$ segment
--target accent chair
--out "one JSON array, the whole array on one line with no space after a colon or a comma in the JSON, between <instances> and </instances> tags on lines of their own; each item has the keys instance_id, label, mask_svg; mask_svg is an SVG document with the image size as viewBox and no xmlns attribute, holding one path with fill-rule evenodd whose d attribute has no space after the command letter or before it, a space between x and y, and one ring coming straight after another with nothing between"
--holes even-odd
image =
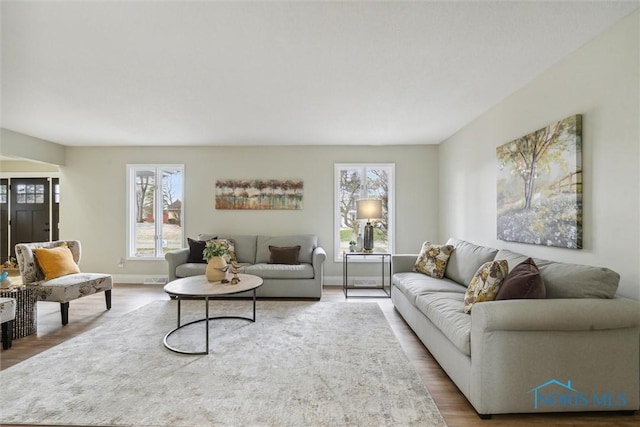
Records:
<instances>
[{"instance_id":1,"label":"accent chair","mask_svg":"<svg viewBox=\"0 0 640 427\"><path fill-rule=\"evenodd\" d=\"M22 243L15 246L16 257L24 285L35 288L38 301L60 302L62 325L66 325L68 321L69 302L82 297L104 291L107 311L111 308L111 292L113 284L112 276L108 274L79 272L79 265L81 257L81 243L76 240L29 243ZM41 249L52 249L68 247L73 259L72 265L61 275L56 277L56 272L52 276L49 271L44 272L42 267L46 265L42 259L37 259L36 253Z\"/></svg>"}]
</instances>

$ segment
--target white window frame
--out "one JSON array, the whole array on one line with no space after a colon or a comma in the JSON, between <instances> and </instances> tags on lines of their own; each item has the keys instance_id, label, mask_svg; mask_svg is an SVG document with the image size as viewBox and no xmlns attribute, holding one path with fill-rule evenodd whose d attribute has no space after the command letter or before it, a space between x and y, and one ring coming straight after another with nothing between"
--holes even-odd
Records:
<instances>
[{"instance_id":1,"label":"white window frame","mask_svg":"<svg viewBox=\"0 0 640 427\"><path fill-rule=\"evenodd\" d=\"M343 255L340 246L340 231L341 219L340 203L339 199L340 195L340 172L344 169L363 169L363 176L366 176L366 169L387 169L388 173L388 228L387 233L389 253L393 253L395 246L395 163L336 163L334 166L334 228L333 232L334 238L334 262L343 262ZM373 257L364 257L361 259L353 257L348 262L379 262L379 258Z\"/></svg>"},{"instance_id":2,"label":"white window frame","mask_svg":"<svg viewBox=\"0 0 640 427\"><path fill-rule=\"evenodd\" d=\"M184 164L127 164L127 241L126 256L127 260L164 260L162 241L161 236L162 236L163 216L163 202L162 187L156 185L154 198L155 204L154 208L155 228L155 256L140 256L136 255L135 233L136 221L136 182L135 178L137 170L143 169L147 170L152 169L155 171L155 183L162 182L162 175L163 171L168 170L174 171L179 170L182 174L182 182L180 193L182 195L181 202L181 211L180 216L182 223L182 243L184 243L184 211L185 207L184 198L184 185L185 181Z\"/></svg>"}]
</instances>

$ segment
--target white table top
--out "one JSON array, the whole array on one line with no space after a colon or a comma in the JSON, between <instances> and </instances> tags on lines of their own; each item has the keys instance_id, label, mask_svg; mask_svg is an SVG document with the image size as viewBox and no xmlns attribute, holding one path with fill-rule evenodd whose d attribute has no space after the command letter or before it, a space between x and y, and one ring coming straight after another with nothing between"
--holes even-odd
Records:
<instances>
[{"instance_id":1,"label":"white table top","mask_svg":"<svg viewBox=\"0 0 640 427\"><path fill-rule=\"evenodd\" d=\"M233 294L255 289L263 284L263 279L255 275L245 274L238 274L240 281L238 284L233 285L229 283L224 284L219 281L213 282L209 282L205 275L201 275L182 278L173 281L164 286L165 292L174 295L182 296L201 297L225 295Z\"/></svg>"}]
</instances>

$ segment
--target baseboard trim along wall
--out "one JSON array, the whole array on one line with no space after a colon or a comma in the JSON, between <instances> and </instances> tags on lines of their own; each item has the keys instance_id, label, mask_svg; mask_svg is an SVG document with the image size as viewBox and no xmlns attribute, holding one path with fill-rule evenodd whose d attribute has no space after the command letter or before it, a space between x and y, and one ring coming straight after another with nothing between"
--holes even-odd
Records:
<instances>
[{"instance_id":1,"label":"baseboard trim along wall","mask_svg":"<svg viewBox=\"0 0 640 427\"><path fill-rule=\"evenodd\" d=\"M158 275L132 274L118 274L113 276L114 283L123 284L154 284L163 285L168 282L168 276ZM342 286L343 276L324 276L324 286ZM355 279L357 287L360 280L366 283L367 286L371 285L370 281L376 281L375 285L379 285L379 278L365 277L350 277L350 285L353 285Z\"/></svg>"}]
</instances>

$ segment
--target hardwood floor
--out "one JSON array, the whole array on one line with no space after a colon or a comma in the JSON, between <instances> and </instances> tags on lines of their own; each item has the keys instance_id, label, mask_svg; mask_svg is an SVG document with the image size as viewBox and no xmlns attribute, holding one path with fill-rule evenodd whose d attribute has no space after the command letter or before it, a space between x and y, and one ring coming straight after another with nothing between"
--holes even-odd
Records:
<instances>
[{"instance_id":1,"label":"hardwood floor","mask_svg":"<svg viewBox=\"0 0 640 427\"><path fill-rule=\"evenodd\" d=\"M350 303L375 302L379 304L408 358L424 382L448 425L453 427L478 426L522 426L541 425L564 426L640 426L640 412L631 417L617 413L538 414L497 415L489 420L481 420L467 401L395 310L390 299L350 298L346 302L341 287L326 287L321 301ZM59 303L38 303L38 334L14 340L12 348L0 353L0 369L6 369L62 342L158 299L169 299L160 285L130 285L114 285L111 311L105 311L104 294L94 295L70 302L69 324L62 327L60 321Z\"/></svg>"}]
</instances>

